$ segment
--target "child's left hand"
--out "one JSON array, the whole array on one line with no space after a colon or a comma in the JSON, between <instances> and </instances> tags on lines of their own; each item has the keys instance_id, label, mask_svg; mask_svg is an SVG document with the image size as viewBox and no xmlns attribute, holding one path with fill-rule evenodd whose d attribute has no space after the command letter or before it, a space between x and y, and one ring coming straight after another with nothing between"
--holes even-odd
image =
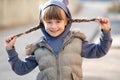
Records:
<instances>
[{"instance_id":1,"label":"child's left hand","mask_svg":"<svg viewBox=\"0 0 120 80\"><path fill-rule=\"evenodd\" d=\"M108 18L97 18L96 20L100 25L101 29L105 31L110 31L111 27L110 29L110 22Z\"/></svg>"}]
</instances>

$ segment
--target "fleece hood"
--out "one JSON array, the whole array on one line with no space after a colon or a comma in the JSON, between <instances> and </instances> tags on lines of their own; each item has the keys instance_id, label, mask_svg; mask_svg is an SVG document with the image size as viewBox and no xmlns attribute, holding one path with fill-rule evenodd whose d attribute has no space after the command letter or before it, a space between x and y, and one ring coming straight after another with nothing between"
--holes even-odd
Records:
<instances>
[{"instance_id":1,"label":"fleece hood","mask_svg":"<svg viewBox=\"0 0 120 80\"><path fill-rule=\"evenodd\" d=\"M55 53L58 53L62 46L64 41L64 39L67 35L71 27L71 24L68 24L65 29L63 33L57 37L53 37L49 35L46 31L43 24L43 27L41 29L45 38L46 43L52 48ZM67 6L68 4L68 0L49 0L49 1L42 5L40 9L40 18L39 16L40 20L40 23L42 19L41 15L42 17L42 11L46 8L52 5L55 5L63 9L67 16L67 17L71 19L72 17L70 11Z\"/></svg>"}]
</instances>

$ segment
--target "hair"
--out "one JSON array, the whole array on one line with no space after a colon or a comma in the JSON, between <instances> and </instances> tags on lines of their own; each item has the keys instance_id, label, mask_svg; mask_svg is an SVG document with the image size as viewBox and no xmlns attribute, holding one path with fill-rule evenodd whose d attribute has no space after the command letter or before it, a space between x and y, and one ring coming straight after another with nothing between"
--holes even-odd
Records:
<instances>
[{"instance_id":1,"label":"hair","mask_svg":"<svg viewBox=\"0 0 120 80\"><path fill-rule=\"evenodd\" d=\"M42 18L42 19L46 21L47 20L55 19L56 20L62 20L66 19L67 21L67 16L63 9L58 6L54 5L52 5L50 6L44 9L46 10L43 11Z\"/></svg>"},{"instance_id":2,"label":"hair","mask_svg":"<svg viewBox=\"0 0 120 80\"><path fill-rule=\"evenodd\" d=\"M87 22L94 21L97 19L95 18L87 20L89 19L69 19L64 11L63 9L64 14L65 13L65 17L62 13L62 8L59 7L54 5L52 5L50 6L46 8L45 8L43 16L42 14L42 19L45 20L49 20L53 19L58 20L62 20L66 19L67 20L67 24L70 24L74 22L80 22L78 23L83 22ZM40 21L39 25L28 30L24 32L14 35L13 37L18 36L16 37L20 37L22 35L27 34L34 31L38 30L38 29L43 27L43 23L40 19Z\"/></svg>"}]
</instances>

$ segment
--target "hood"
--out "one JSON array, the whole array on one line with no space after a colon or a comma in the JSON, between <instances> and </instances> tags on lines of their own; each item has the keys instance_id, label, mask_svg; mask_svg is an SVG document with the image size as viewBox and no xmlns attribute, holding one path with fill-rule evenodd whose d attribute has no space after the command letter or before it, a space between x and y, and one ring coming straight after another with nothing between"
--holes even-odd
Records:
<instances>
[{"instance_id":1,"label":"hood","mask_svg":"<svg viewBox=\"0 0 120 80\"><path fill-rule=\"evenodd\" d=\"M68 4L68 0L49 0L49 1L43 4L40 8L40 20L41 18L41 14L43 10L49 6L54 5L58 6L63 9L65 13L66 13L68 18L71 18L71 14L70 11L67 6Z\"/></svg>"},{"instance_id":2,"label":"hood","mask_svg":"<svg viewBox=\"0 0 120 80\"><path fill-rule=\"evenodd\" d=\"M46 41L52 49L56 52L58 52L62 45L65 37L66 37L71 27L71 24L68 24L65 29L63 33L57 37L53 37L48 34L45 29L44 26L41 28L42 31ZM39 16L40 20L41 23L41 17L42 19L41 15L42 11L49 6L54 5L58 6L63 9L67 16L67 17L71 19L72 17L70 11L67 6L68 4L68 0L49 0L49 1L42 5L40 9L40 18ZM55 51L57 46L57 49L58 47L57 51ZM54 42L55 45L53 45Z\"/></svg>"}]
</instances>

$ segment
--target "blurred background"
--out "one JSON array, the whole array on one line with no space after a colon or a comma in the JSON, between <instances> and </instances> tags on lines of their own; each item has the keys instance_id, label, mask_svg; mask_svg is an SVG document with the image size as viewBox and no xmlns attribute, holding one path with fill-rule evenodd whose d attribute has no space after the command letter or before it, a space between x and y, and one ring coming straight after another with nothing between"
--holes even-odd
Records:
<instances>
[{"instance_id":1,"label":"blurred background","mask_svg":"<svg viewBox=\"0 0 120 80\"><path fill-rule=\"evenodd\" d=\"M108 17L110 20L111 29L111 33L113 40L113 42L110 50L107 55L99 59L87 59L83 58L83 80L119 80L120 78L120 31L119 27L120 25L120 0L69 0L69 6L68 6L72 14L73 18L87 18L104 17ZM8 36L13 34L17 34L36 26L39 22L39 9L40 5L44 3L49 0L4 0L0 0L0 80L35 80L36 76L39 71L38 68L35 68L32 72L27 74L23 76L16 75L12 70L8 62L8 58L7 54L5 50L4 42L4 38ZM74 23L72 24L72 28L76 28L79 29L87 35L87 39L88 41L97 43L99 42L99 38L101 33L97 23L95 22L90 22L88 23ZM26 35L24 35L18 38L15 45L16 49L17 53L18 52L20 59L25 60L23 59L27 56L24 53L24 49L25 45L35 42L42 34L40 30L38 30L36 31Z\"/></svg>"}]
</instances>

